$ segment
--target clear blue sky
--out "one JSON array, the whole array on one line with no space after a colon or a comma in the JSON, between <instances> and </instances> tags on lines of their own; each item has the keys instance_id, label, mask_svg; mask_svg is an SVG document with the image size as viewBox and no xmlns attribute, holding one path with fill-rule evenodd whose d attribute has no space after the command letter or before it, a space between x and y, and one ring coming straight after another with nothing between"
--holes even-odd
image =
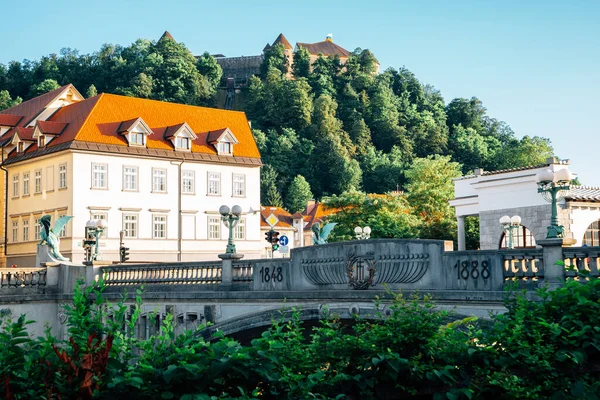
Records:
<instances>
[{"instance_id":1,"label":"clear blue sky","mask_svg":"<svg viewBox=\"0 0 600 400\"><path fill-rule=\"evenodd\" d=\"M478 96L487 108L490 116L506 121L518 135L538 135L550 138L559 157L572 159L572 171L578 174L584 184L600 186L600 156L598 135L600 131L600 0L509 0L497 1L469 0L311 1L292 2L278 1L167 1L163 0L43 1L32 0L3 2L0 29L0 64L13 60L32 59L70 47L85 53L96 51L104 43L127 45L139 38L158 39L165 29L196 54L206 51L232 56L257 54L282 31L292 43L322 41L327 33L333 33L335 42L350 50L358 47L371 49L384 68L406 66L422 81L437 86L448 103L452 98Z\"/></svg>"}]
</instances>

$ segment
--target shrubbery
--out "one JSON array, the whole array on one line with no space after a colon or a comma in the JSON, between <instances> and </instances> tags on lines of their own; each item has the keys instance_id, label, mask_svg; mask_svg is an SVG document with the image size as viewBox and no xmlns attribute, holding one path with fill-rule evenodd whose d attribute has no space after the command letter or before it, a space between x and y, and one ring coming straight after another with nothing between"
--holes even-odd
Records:
<instances>
[{"instance_id":1,"label":"shrubbery","mask_svg":"<svg viewBox=\"0 0 600 400\"><path fill-rule=\"evenodd\" d=\"M69 341L63 342L48 335L33 340L25 333L28 322L23 316L13 320L3 316L0 332L0 395L5 399L54 399L125 398L130 400L163 398L198 399L236 398L294 399L315 398L319 399L482 398L578 398L595 399L600 388L600 279L583 284L572 280L554 292L540 291L540 302L529 302L522 293L507 296L508 313L493 317L491 323L482 325L474 318L450 322L447 313L436 310L430 299L405 298L399 294L377 320L358 320L348 326L332 316L307 333L297 314L290 320L274 321L270 329L246 346L219 334L207 342L198 330L177 334L172 316L167 316L158 334L146 340L136 339L133 334L140 309L140 300L131 308L121 304L110 308L102 296L103 284L77 291L72 305L68 307Z\"/></svg>"}]
</instances>

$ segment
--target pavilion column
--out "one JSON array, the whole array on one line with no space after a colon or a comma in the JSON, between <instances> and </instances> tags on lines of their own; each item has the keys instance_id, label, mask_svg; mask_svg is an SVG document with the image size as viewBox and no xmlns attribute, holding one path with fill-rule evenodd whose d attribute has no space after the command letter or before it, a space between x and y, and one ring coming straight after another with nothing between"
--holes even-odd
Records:
<instances>
[{"instance_id":1,"label":"pavilion column","mask_svg":"<svg viewBox=\"0 0 600 400\"><path fill-rule=\"evenodd\" d=\"M457 216L458 238L458 251L462 251L466 250L465 235L465 233L464 216Z\"/></svg>"}]
</instances>

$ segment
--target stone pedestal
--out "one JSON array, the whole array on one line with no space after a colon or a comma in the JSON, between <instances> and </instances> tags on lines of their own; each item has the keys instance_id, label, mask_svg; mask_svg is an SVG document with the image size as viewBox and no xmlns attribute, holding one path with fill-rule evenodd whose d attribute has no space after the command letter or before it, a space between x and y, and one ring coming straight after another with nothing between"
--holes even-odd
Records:
<instances>
[{"instance_id":1,"label":"stone pedestal","mask_svg":"<svg viewBox=\"0 0 600 400\"><path fill-rule=\"evenodd\" d=\"M231 287L233 280L233 269L232 264L233 260L243 259L244 255L239 253L225 253L217 255L222 260L221 275L221 287Z\"/></svg>"},{"instance_id":2,"label":"stone pedestal","mask_svg":"<svg viewBox=\"0 0 600 400\"><path fill-rule=\"evenodd\" d=\"M547 285L551 291L563 285L565 280L563 257L563 252L562 248L570 246L576 241L569 238L555 238L553 239L545 239L537 241L537 244L542 246L543 250L544 270L544 280L540 285Z\"/></svg>"}]
</instances>

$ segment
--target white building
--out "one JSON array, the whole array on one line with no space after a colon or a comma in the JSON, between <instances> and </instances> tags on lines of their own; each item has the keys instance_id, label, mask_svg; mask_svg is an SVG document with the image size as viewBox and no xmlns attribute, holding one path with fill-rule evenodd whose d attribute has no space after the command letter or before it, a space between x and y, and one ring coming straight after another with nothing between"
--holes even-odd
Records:
<instances>
[{"instance_id":1,"label":"white building","mask_svg":"<svg viewBox=\"0 0 600 400\"><path fill-rule=\"evenodd\" d=\"M39 237L38 219L45 214L53 215L53 220L65 214L75 217L68 223L61 240L61 254L78 262L84 258L82 243L85 224L90 218L108 220L107 236L102 239L100 251L105 260L118 260L119 232L124 230L126 247L130 248L130 261L217 260L217 255L225 251L228 233L217 212L221 205L240 205L244 213L234 233L238 252L249 258L259 258L264 247L260 232L260 155L244 113L105 94L84 99L71 84L61 88L0 112L0 127L3 162L8 184L7 196L6 245L7 265L33 266Z\"/></svg>"},{"instance_id":2,"label":"white building","mask_svg":"<svg viewBox=\"0 0 600 400\"><path fill-rule=\"evenodd\" d=\"M546 164L498 171L485 171L478 169L474 174L455 179L455 197L449 204L455 207L458 225L458 250L465 250L465 236L464 217L469 216L479 216L480 248L484 250L506 247L506 238L499 220L502 216L521 216L521 223L515 234L515 247L535 247L537 241L546 238L547 228L550 224L551 214L551 205L538 193L536 178L537 173L545 169L556 171L569 168L569 160L559 160L551 157ZM565 227L565 237L576 240L574 246L588 245L599 246L600 188L572 186L569 192L558 204L558 214L559 224Z\"/></svg>"}]
</instances>

